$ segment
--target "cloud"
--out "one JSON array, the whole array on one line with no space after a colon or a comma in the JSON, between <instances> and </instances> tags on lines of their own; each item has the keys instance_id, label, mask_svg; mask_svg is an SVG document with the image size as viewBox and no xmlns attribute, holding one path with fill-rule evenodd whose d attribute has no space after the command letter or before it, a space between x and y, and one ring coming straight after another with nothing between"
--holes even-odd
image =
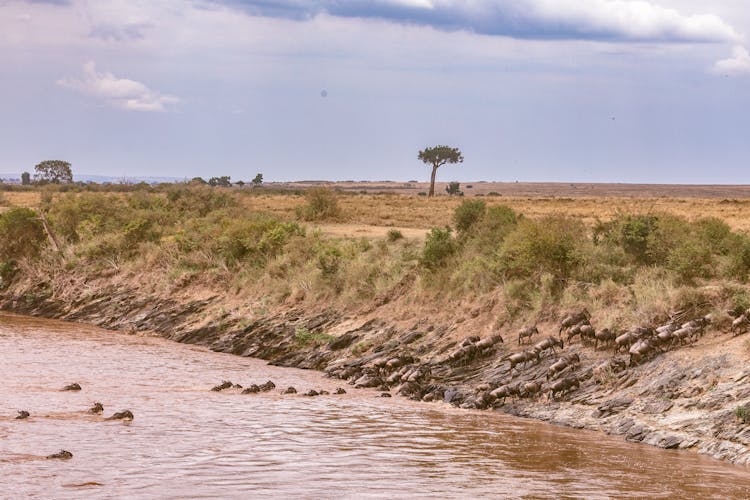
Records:
<instances>
[{"instance_id":1,"label":"cloud","mask_svg":"<svg viewBox=\"0 0 750 500\"><path fill-rule=\"evenodd\" d=\"M71 4L71 0L24 0L28 3L35 4L42 4L63 5L69 5Z\"/></svg>"},{"instance_id":2,"label":"cloud","mask_svg":"<svg viewBox=\"0 0 750 500\"><path fill-rule=\"evenodd\" d=\"M167 111L168 107L179 102L177 97L160 93L150 89L144 84L133 80L117 78L113 74L104 72L97 72L94 61L90 61L84 64L82 79L67 78L56 81L58 85L88 95L103 99L109 104L122 109L135 111L158 112Z\"/></svg>"},{"instance_id":3,"label":"cloud","mask_svg":"<svg viewBox=\"0 0 750 500\"><path fill-rule=\"evenodd\" d=\"M498 35L526 39L560 39L581 40L683 42L735 42L741 38L733 27L714 14L686 15L646 0L577 0L573 3L556 0L479 0L469 1L447 0L351 0L344 2L333 0L215 0L213 2L240 8L252 15L290 18L301 20L325 14L337 17L373 18L402 23L424 25L443 30L462 30L488 35Z\"/></svg>"},{"instance_id":4,"label":"cloud","mask_svg":"<svg viewBox=\"0 0 750 500\"><path fill-rule=\"evenodd\" d=\"M98 38L107 41L112 41L121 42L139 40L144 39L146 30L152 26L147 23L129 23L124 25L106 24L97 24L92 27L89 35L94 38Z\"/></svg>"},{"instance_id":5,"label":"cloud","mask_svg":"<svg viewBox=\"0 0 750 500\"><path fill-rule=\"evenodd\" d=\"M731 76L745 74L750 74L750 54L746 48L742 46L734 46L732 57L727 59L721 60L716 62L713 68L714 73Z\"/></svg>"}]
</instances>

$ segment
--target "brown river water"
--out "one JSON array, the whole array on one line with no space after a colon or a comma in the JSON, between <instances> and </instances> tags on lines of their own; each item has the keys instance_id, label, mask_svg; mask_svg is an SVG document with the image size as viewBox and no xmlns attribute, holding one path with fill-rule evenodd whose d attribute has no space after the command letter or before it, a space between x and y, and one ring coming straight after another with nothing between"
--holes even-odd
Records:
<instances>
[{"instance_id":1,"label":"brown river water","mask_svg":"<svg viewBox=\"0 0 750 500\"><path fill-rule=\"evenodd\" d=\"M380 398L377 392L347 388L348 394L313 397L280 394L281 389L291 385L302 392L312 388L332 391L343 383L309 371L272 367L259 360L214 353L200 347L178 344L153 337L131 336L75 324L0 314L0 498L257 498L383 498L406 497L459 498L750 498L750 469L724 464L689 452L669 451L633 444L597 433L573 430L489 412L458 410L443 404L419 404L399 398ZM238 390L211 393L210 388L224 379L244 385L274 380L277 390L255 395L241 395ZM136 415L132 422L106 421L103 417L128 408ZM43 458L64 448L75 455L70 461ZM104 416L86 414L94 400L104 403ZM76 381L84 388L78 392L64 392L59 389ZM29 410L31 418L15 421L16 410Z\"/></svg>"}]
</instances>

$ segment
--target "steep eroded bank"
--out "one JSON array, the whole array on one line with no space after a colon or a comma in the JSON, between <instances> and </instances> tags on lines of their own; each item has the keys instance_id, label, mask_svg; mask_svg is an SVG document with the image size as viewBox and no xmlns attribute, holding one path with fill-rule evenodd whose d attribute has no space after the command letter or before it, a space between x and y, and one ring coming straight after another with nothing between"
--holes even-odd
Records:
<instances>
[{"instance_id":1,"label":"steep eroded bank","mask_svg":"<svg viewBox=\"0 0 750 500\"><path fill-rule=\"evenodd\" d=\"M750 464L750 399L750 350L746 339L710 326L684 343L662 347L662 351L630 367L627 352L616 352L611 344L594 346L575 336L569 340L563 334L564 348L546 347L526 361L513 354L530 351L529 345L519 345L515 331L492 331L480 307L468 321L445 322L445 315L415 312L406 319L392 320L387 304L364 311L307 310L299 307L259 311L250 317L227 297L207 293L168 297L145 294L135 288L103 281L72 293L54 295L44 284L7 289L0 298L2 309L19 313L82 322L125 331L149 331L174 341L204 345L215 351L262 358L277 365L320 370L360 387L374 387L424 401L442 401L467 408L487 408L568 426L597 430L663 448L687 448L736 464ZM558 336L558 321L539 324L531 343ZM580 361L548 377L552 365L575 354Z\"/></svg>"}]
</instances>

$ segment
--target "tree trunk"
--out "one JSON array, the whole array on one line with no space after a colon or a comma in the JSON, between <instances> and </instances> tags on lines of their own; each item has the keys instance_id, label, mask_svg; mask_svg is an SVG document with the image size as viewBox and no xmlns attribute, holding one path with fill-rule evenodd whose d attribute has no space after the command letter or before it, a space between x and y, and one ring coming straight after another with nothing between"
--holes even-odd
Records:
<instances>
[{"instance_id":1,"label":"tree trunk","mask_svg":"<svg viewBox=\"0 0 750 500\"><path fill-rule=\"evenodd\" d=\"M433 165L433 167L431 177L431 182L428 197L433 197L434 195L435 180L436 174L438 167L437 165Z\"/></svg>"}]
</instances>

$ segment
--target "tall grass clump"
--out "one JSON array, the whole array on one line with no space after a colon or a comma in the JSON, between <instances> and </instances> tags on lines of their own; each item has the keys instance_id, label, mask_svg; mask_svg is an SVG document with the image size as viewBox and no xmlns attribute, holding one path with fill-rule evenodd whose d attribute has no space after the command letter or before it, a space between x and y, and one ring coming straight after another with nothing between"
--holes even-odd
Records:
<instances>
[{"instance_id":1,"label":"tall grass clump","mask_svg":"<svg viewBox=\"0 0 750 500\"><path fill-rule=\"evenodd\" d=\"M298 207L297 212L298 218L305 221L314 221L333 220L340 217L341 211L339 207L337 194L333 190L326 188L313 188L305 192L306 203L302 207Z\"/></svg>"},{"instance_id":2,"label":"tall grass clump","mask_svg":"<svg viewBox=\"0 0 750 500\"><path fill-rule=\"evenodd\" d=\"M13 259L28 258L34 257L40 250L45 240L45 235L43 227L38 215L35 211L27 208L13 208L0 214L0 261L5 261Z\"/></svg>"}]
</instances>

